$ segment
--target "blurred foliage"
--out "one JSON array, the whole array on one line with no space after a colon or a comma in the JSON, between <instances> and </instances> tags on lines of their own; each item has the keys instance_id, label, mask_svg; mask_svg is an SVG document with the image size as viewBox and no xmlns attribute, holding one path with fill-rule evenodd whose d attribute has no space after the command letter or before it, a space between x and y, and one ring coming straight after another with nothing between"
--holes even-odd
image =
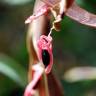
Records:
<instances>
[{"instance_id":1,"label":"blurred foliage","mask_svg":"<svg viewBox=\"0 0 96 96\"><path fill-rule=\"evenodd\" d=\"M25 27L24 21L31 13L32 15L33 4L34 6L34 0L0 0L0 96L23 96L23 94L24 88L27 83L27 79L28 61L28 56L26 48L26 42L27 24ZM84 80L78 81L71 83L64 79L63 77L66 71L70 71L71 68L82 66L96 66L96 29L90 28L86 26L80 24L74 21L67 17L66 16L62 22L61 21L62 25L61 32L55 32L51 35L53 35L53 39L54 49L53 48L54 54L54 68L53 68L58 77L59 77L64 88L65 96L96 96L96 83L95 79L91 80ZM76 0L77 3L82 7L89 11L89 12L96 13L96 0ZM78 77L83 75L78 73Z\"/></svg>"},{"instance_id":2,"label":"blurred foliage","mask_svg":"<svg viewBox=\"0 0 96 96\"><path fill-rule=\"evenodd\" d=\"M1 0L0 2L5 4L14 5L18 5L25 4L32 1L33 0Z\"/></svg>"}]
</instances>

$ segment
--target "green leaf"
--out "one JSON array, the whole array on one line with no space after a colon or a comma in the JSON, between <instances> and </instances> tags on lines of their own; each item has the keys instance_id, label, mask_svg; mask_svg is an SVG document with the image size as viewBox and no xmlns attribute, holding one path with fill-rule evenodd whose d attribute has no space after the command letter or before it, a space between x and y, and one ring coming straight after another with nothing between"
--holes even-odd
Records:
<instances>
[{"instance_id":1,"label":"green leaf","mask_svg":"<svg viewBox=\"0 0 96 96\"><path fill-rule=\"evenodd\" d=\"M1 55L0 53L0 73L1 73L9 78L19 85L19 86L24 87L26 84L26 78L27 74L25 73L27 73L25 69L26 68L22 68L24 67L19 64L14 60L8 56L6 56L3 54Z\"/></svg>"}]
</instances>

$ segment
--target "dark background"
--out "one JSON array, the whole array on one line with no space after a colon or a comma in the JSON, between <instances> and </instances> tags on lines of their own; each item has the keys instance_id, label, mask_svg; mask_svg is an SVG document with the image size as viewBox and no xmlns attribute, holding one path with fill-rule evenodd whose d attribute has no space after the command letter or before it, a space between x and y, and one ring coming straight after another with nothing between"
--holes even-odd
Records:
<instances>
[{"instance_id":1,"label":"dark background","mask_svg":"<svg viewBox=\"0 0 96 96\"><path fill-rule=\"evenodd\" d=\"M53 32L52 37L53 35L53 46L54 60L54 64L53 69L57 76L60 80L64 88L64 90L65 96L96 96L95 94L96 88L96 75L93 74L96 74L96 29L91 28L80 24L74 21L67 17L65 17L61 23L62 23L62 27L60 32ZM26 37L28 25L24 24L25 19L32 14L33 7L34 3L34 1L30 0L0 0L0 96L23 96L23 92L26 84L27 84L27 80L28 60L28 56L26 46ZM86 9L86 10L95 14L96 14L96 0L77 0L76 2L82 7ZM82 68L87 68L87 66L93 70L87 70ZM73 71L75 70L75 71L72 76L72 69ZM70 76L68 74L71 70ZM80 69L74 70L77 68L79 68ZM84 73L85 75L82 74Z\"/></svg>"}]
</instances>

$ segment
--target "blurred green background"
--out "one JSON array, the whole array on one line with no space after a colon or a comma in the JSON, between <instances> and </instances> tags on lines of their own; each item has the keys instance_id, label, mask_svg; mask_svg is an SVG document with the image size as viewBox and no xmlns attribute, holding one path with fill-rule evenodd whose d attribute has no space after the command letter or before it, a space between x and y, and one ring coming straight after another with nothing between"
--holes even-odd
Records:
<instances>
[{"instance_id":1,"label":"blurred green background","mask_svg":"<svg viewBox=\"0 0 96 96\"><path fill-rule=\"evenodd\" d=\"M63 86L64 90L65 96L96 96L96 45L96 29L91 28L80 24L74 21L67 17L66 16L62 22L62 28L61 32L53 32L52 37L53 35L53 46L54 60L54 64L53 69L57 76L60 80ZM32 12L34 1L32 0L0 0L0 96L23 96L24 89L27 83L28 60L28 56L26 46L26 36L28 25L23 24L25 20ZM82 7L91 12L95 14L96 14L96 0L77 0L76 2Z\"/></svg>"}]
</instances>

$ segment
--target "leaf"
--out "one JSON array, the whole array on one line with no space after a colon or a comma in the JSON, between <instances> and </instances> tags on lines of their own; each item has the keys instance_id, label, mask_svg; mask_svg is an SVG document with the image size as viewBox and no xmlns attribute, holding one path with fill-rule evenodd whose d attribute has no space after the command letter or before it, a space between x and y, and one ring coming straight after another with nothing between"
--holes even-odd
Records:
<instances>
[{"instance_id":1,"label":"leaf","mask_svg":"<svg viewBox=\"0 0 96 96\"><path fill-rule=\"evenodd\" d=\"M24 87L26 84L26 75L27 77L26 73L27 73L25 69L23 68L24 67L19 64L14 60L8 56L4 55L5 54L0 54L0 73L1 73L9 78L19 85L19 86Z\"/></svg>"},{"instance_id":2,"label":"leaf","mask_svg":"<svg viewBox=\"0 0 96 96\"><path fill-rule=\"evenodd\" d=\"M73 82L71 83L76 82L88 80L96 80L96 67L88 66L84 66L86 67L76 67L71 69L66 72L65 73L63 79L64 77L64 81L65 80L68 82Z\"/></svg>"}]
</instances>

